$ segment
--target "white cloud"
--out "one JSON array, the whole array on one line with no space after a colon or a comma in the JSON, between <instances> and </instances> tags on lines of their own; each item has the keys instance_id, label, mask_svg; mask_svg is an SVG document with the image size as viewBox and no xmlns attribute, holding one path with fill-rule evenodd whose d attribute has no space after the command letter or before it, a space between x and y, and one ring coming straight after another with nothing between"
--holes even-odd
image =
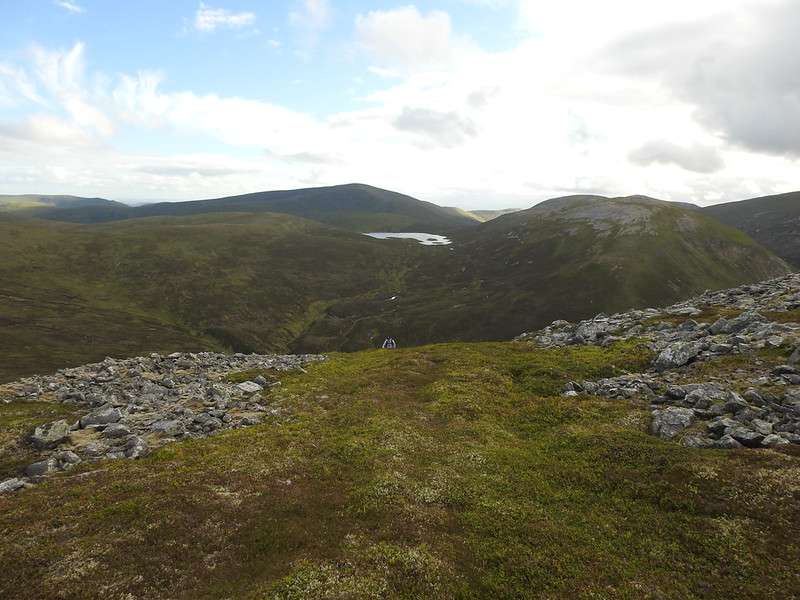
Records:
<instances>
[{"instance_id":1,"label":"white cloud","mask_svg":"<svg viewBox=\"0 0 800 600\"><path fill-rule=\"evenodd\" d=\"M313 31L320 31L326 28L330 25L332 18L332 9L329 0L300 0L296 8L290 11L289 16L290 24Z\"/></svg>"},{"instance_id":2,"label":"white cloud","mask_svg":"<svg viewBox=\"0 0 800 600\"><path fill-rule=\"evenodd\" d=\"M450 17L446 12L435 10L425 15L421 14L415 6L406 6L400 8L384 11L377 10L357 15L355 25L358 42L370 56L383 65L405 67L412 67L446 63L454 57L454 37Z\"/></svg>"},{"instance_id":3,"label":"white cloud","mask_svg":"<svg viewBox=\"0 0 800 600\"><path fill-rule=\"evenodd\" d=\"M34 83L29 77L26 71L22 69L8 64L0 63L0 105L15 106L19 100L29 101L38 104L45 104L44 100L39 94Z\"/></svg>"},{"instance_id":4,"label":"white cloud","mask_svg":"<svg viewBox=\"0 0 800 600\"><path fill-rule=\"evenodd\" d=\"M50 94L71 117L75 125L91 130L94 135L111 136L115 129L110 118L92 103L84 81L84 45L78 42L69 51L50 51L38 46L34 47L33 54L36 73L39 81Z\"/></svg>"},{"instance_id":5,"label":"white cloud","mask_svg":"<svg viewBox=\"0 0 800 600\"><path fill-rule=\"evenodd\" d=\"M603 54L605 67L641 80L659 82L665 89L665 96L669 94L696 107L695 118L704 126L725 136L730 142L757 151L800 158L800 38L796 35L800 22L800 5L796 2L766 2L711 19L659 27L628 35L610 46Z\"/></svg>"},{"instance_id":6,"label":"white cloud","mask_svg":"<svg viewBox=\"0 0 800 600\"><path fill-rule=\"evenodd\" d=\"M354 109L320 116L232 93L203 94L173 87L157 72L126 73L99 87L86 85L83 45L60 52L38 50L32 65L4 64L0 71L0 96L19 106L31 105L31 114L0 126L0 187L145 198L199 198L256 190L363 181L441 203L469 207L527 206L552 196L586 192L623 195L635 193L704 204L800 188L800 172L790 153L772 157L744 139L749 131L707 118L705 110L725 105L709 101L706 88L685 85L687 72L727 75L708 82L737 95L728 105L738 116L747 102L770 123L776 81L783 85L788 99L797 88L794 55L761 61L763 73L755 72L737 40L733 57L705 55L709 71L699 71L690 59L696 42L688 43L676 69L663 58L685 46L645 32L640 41L631 33L654 21L646 10L624 0L608 0L609 16L592 4L567 1L565 7L532 2L547 14L529 13L524 27L537 30L506 51L486 53L458 32L446 13L422 12L412 7L361 14L354 33L376 76L363 79L377 87L360 96ZM747 18L746 0L710 1L698 13L727 11L759 33L739 37L762 48L761 40L783 31L773 20ZM668 5L650 7L665 22L677 21L683 39L713 39L716 29L702 20L689 27L681 14L690 4L679 0L677 10ZM152 143L153 155L131 155L113 151L116 132L129 129ZM206 140L217 153L200 156L171 151L156 155L166 136L172 146L194 147ZM70 177L57 181L50 166L61 167ZM622 8L631 10L631 20L615 21ZM793 48L792 40L776 34L780 47ZM735 58L748 68L738 71L726 67ZM758 93L741 83L750 76ZM540 33L533 24L550 23ZM47 143L48 134L64 142ZM799 118L784 128L791 133Z\"/></svg>"},{"instance_id":7,"label":"white cloud","mask_svg":"<svg viewBox=\"0 0 800 600\"><path fill-rule=\"evenodd\" d=\"M194 25L196 30L204 32L212 32L219 28L230 28L232 29L246 27L254 24L256 20L256 15L251 12L232 12L225 9L212 8L201 2L195 14Z\"/></svg>"},{"instance_id":8,"label":"white cloud","mask_svg":"<svg viewBox=\"0 0 800 600\"><path fill-rule=\"evenodd\" d=\"M55 0L54 4L67 11L74 14L79 14L85 12L85 9L76 3L68 0Z\"/></svg>"},{"instance_id":9,"label":"white cloud","mask_svg":"<svg viewBox=\"0 0 800 600\"><path fill-rule=\"evenodd\" d=\"M669 2L643 2L639 0L606 0L602 2L591 2L584 0L562 0L558 2L545 2L541 0L519 0L520 25L542 36L552 39L561 38L576 50L585 50L589 46L604 42L626 33L643 30L656 25L681 22L688 23L749 4L749 0L673 0Z\"/></svg>"},{"instance_id":10,"label":"white cloud","mask_svg":"<svg viewBox=\"0 0 800 600\"><path fill-rule=\"evenodd\" d=\"M0 123L0 136L10 140L29 143L58 144L64 147L84 146L92 141L83 129L68 120L50 114L37 114L13 123Z\"/></svg>"},{"instance_id":11,"label":"white cloud","mask_svg":"<svg viewBox=\"0 0 800 600\"><path fill-rule=\"evenodd\" d=\"M644 144L630 153L628 158L634 163L645 166L649 166L653 164L673 164L689 171L700 173L712 173L718 171L724 167L724 162L719 152L716 148L699 144L684 147L667 140L654 140Z\"/></svg>"},{"instance_id":12,"label":"white cloud","mask_svg":"<svg viewBox=\"0 0 800 600\"><path fill-rule=\"evenodd\" d=\"M281 153L295 153L304 151L308 140L315 140L316 145L324 144L326 135L316 120L303 114L267 102L231 97L222 97L215 95L198 95L191 92L162 92L160 88L162 81L160 74L143 72L133 76L124 75L111 94L115 107L122 118L129 122L153 128L167 128L181 132L201 132L233 146L248 146L261 148L265 145Z\"/></svg>"},{"instance_id":13,"label":"white cloud","mask_svg":"<svg viewBox=\"0 0 800 600\"><path fill-rule=\"evenodd\" d=\"M406 107L393 122L394 127L402 131L406 131L421 135L436 144L445 147L453 147L463 144L470 138L475 137L477 133L474 123L469 119L462 116L455 112L442 112L421 108L410 108Z\"/></svg>"}]
</instances>

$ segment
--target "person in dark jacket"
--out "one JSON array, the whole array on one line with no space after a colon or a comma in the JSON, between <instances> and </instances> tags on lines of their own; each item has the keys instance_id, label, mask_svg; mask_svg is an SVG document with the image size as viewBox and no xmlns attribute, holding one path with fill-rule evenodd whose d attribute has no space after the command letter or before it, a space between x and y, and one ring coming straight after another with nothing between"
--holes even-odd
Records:
<instances>
[{"instance_id":1,"label":"person in dark jacket","mask_svg":"<svg viewBox=\"0 0 800 600\"><path fill-rule=\"evenodd\" d=\"M385 339L382 345L382 349L396 349L397 345L395 339L391 337Z\"/></svg>"}]
</instances>

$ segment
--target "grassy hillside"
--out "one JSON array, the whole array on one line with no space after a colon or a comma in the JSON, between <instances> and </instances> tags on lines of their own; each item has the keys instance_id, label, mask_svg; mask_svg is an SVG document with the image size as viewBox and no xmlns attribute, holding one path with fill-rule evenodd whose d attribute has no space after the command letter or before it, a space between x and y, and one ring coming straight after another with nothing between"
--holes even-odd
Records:
<instances>
[{"instance_id":1,"label":"grassy hillside","mask_svg":"<svg viewBox=\"0 0 800 600\"><path fill-rule=\"evenodd\" d=\"M499 218L474 229L453 233L453 246L424 247L410 241L378 240L288 215L215 213L184 217L152 217L90 226L0 217L0 380L105 358L172 350L297 351L352 351L376 346L389 334L405 346L439 341L508 339L559 318L575 319L639 306L662 305L710 288L721 288L782 274L788 267L740 232L730 229L696 211L645 199L597 200L571 207L550 204Z\"/></svg>"},{"instance_id":2,"label":"grassy hillside","mask_svg":"<svg viewBox=\"0 0 800 600\"><path fill-rule=\"evenodd\" d=\"M391 331L404 344L452 340L510 339L521 331L534 330L560 317L571 320L638 307L664 305L709 290L775 277L788 271L788 266L740 231L725 226L690 207L638 197L611 199L596 197L573 197L546 202L528 210L502 216L475 229L454 236L454 246L421 264L396 292L398 299L388 304L384 298L336 303L313 325L295 347L321 350L332 345L346 351L363 347L363 335L375 330Z\"/></svg>"},{"instance_id":3,"label":"grassy hillside","mask_svg":"<svg viewBox=\"0 0 800 600\"><path fill-rule=\"evenodd\" d=\"M12 213L22 216L35 216L45 218L60 211L92 212L97 211L125 211L128 207L121 203L100 198L88 198L64 195L39 195L30 194L26 195L0 195L0 212L7 213Z\"/></svg>"},{"instance_id":4,"label":"grassy hillside","mask_svg":"<svg viewBox=\"0 0 800 600\"><path fill-rule=\"evenodd\" d=\"M361 184L281 191L262 192L215 199L185 202L168 202L131 207L68 208L50 211L43 217L64 221L90 223L157 216L189 216L212 213L247 212L270 212L294 215L353 231L418 231L434 233L472 226L478 223L473 217L401 194Z\"/></svg>"},{"instance_id":5,"label":"grassy hillside","mask_svg":"<svg viewBox=\"0 0 800 600\"><path fill-rule=\"evenodd\" d=\"M484 210L472 210L468 212L482 222L490 221L501 216L518 212L523 209L511 208L513 209Z\"/></svg>"},{"instance_id":6,"label":"grassy hillside","mask_svg":"<svg viewBox=\"0 0 800 600\"><path fill-rule=\"evenodd\" d=\"M800 192L784 194L716 205L705 208L705 212L721 221L746 232L759 242L796 267L800 267Z\"/></svg>"},{"instance_id":7,"label":"grassy hillside","mask_svg":"<svg viewBox=\"0 0 800 600\"><path fill-rule=\"evenodd\" d=\"M405 270L417 248L410 244L395 248L372 239L289 216L264 213L257 215L217 214L178 219L146 219L91 226L12 219L0 220L0 331L0 379L101 359L107 355L122 356L159 350L230 349L241 351L285 349L330 302L381 288Z\"/></svg>"},{"instance_id":8,"label":"grassy hillside","mask_svg":"<svg viewBox=\"0 0 800 600\"><path fill-rule=\"evenodd\" d=\"M259 426L168 446L143 460L90 463L21 493L0 496L0 596L21 600L50 598L253 599L356 598L589 598L642 599L756 598L781 600L800 596L797 484L800 457L790 451L697 451L647 434L648 412L633 402L556 396L566 381L640 370L650 356L634 344L539 351L522 344L436 345L389 352L375 351L336 356L301 373L284 374L268 400L281 416ZM30 405L30 416L0 410L0 432L48 420L40 406Z\"/></svg>"}]
</instances>

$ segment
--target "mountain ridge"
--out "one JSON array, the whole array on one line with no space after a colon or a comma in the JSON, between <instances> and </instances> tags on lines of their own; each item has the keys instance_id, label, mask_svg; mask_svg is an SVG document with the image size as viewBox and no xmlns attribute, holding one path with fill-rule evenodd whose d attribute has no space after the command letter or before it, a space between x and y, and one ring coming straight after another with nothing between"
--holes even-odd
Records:
<instances>
[{"instance_id":1,"label":"mountain ridge","mask_svg":"<svg viewBox=\"0 0 800 600\"><path fill-rule=\"evenodd\" d=\"M702 210L723 222L743 230L763 245L795 266L800 269L800 191L755 198L709 206Z\"/></svg>"},{"instance_id":2,"label":"mountain ridge","mask_svg":"<svg viewBox=\"0 0 800 600\"><path fill-rule=\"evenodd\" d=\"M432 233L473 226L479 223L474 217L402 194L363 184L345 184L333 186L259 192L210 199L175 202L162 202L130 206L119 204L103 206L56 207L38 212L40 218L82 223L97 223L149 217L188 216L199 214L242 212L270 212L288 214L355 231L423 231L433 229Z\"/></svg>"},{"instance_id":3,"label":"mountain ridge","mask_svg":"<svg viewBox=\"0 0 800 600\"><path fill-rule=\"evenodd\" d=\"M292 215L273 213L209 213L180 217L150 217L87 225L40 220L0 219L0 350L9 358L0 367L0 378L36 371L38 365L65 366L120 352L171 351L177 349L299 352L352 351L377 346L390 334L405 346L448 341L502 340L517 334L516 327L535 328L560 317L578 319L597 312L666 303L688 294L783 274L789 268L742 233L680 206L635 202L634 221L624 211L588 220L580 213L543 218L535 208L452 233L450 246L424 247L409 241L379 240Z\"/></svg>"}]
</instances>

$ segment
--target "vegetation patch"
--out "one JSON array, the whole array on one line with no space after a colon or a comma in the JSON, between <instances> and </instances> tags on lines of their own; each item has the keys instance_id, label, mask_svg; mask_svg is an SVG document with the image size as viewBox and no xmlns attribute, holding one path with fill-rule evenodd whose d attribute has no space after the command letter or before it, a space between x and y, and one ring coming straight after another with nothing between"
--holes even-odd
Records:
<instances>
[{"instance_id":1,"label":"vegetation patch","mask_svg":"<svg viewBox=\"0 0 800 600\"><path fill-rule=\"evenodd\" d=\"M27 444L18 441L30 434L37 425L61 419L71 420L75 418L78 413L73 406L63 404L47 402L26 402L0 403L0 481L18 474L20 468L35 460L36 452Z\"/></svg>"},{"instance_id":2,"label":"vegetation patch","mask_svg":"<svg viewBox=\"0 0 800 600\"><path fill-rule=\"evenodd\" d=\"M282 417L255 427L171 445L142 460L97 462L18 494L0 497L0 562L5 566L0 595L22 599L136 597L161 598L468 598L472 597L611 598L787 598L800 593L800 550L792 533L800 527L797 481L800 457L769 451L697 451L648 435L646 414L636 403L587 397L565 398L557 394L569 379L592 379L625 371L637 372L652 358L635 341L606 348L582 347L538 351L525 344L451 344L335 355L300 372L286 372L269 398Z\"/></svg>"}]
</instances>

